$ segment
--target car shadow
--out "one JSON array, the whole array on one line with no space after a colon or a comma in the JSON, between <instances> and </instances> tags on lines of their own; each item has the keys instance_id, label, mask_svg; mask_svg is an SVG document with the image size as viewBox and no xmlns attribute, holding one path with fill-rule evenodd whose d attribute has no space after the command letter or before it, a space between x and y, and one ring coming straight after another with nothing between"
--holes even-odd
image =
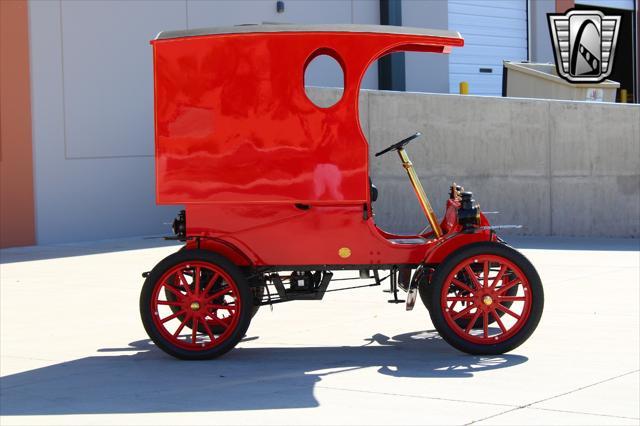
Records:
<instances>
[{"instance_id":1,"label":"car shadow","mask_svg":"<svg viewBox=\"0 0 640 426\"><path fill-rule=\"evenodd\" d=\"M391 338L378 334L371 337L361 346L311 347L255 347L259 340L243 348L243 343L222 358L209 361L178 361L166 355L147 340L135 341L125 348L107 348L99 350L100 355L88 357L6 376L0 379L0 415L33 415L183 412L296 408L314 407L319 405L314 396L314 385L326 377L366 368L375 368L380 375L420 379L433 378L470 378L485 371L510 367L528 361L522 355L469 356L456 351L443 341L434 330L402 334ZM358 383L356 388L374 392L378 383L389 382L375 380L365 383ZM244 342L258 339L250 336Z\"/></svg>"},{"instance_id":2,"label":"car shadow","mask_svg":"<svg viewBox=\"0 0 640 426\"><path fill-rule=\"evenodd\" d=\"M15 247L0 249L0 265L12 263L73 257L110 253L124 251L142 250L162 247L173 248L176 252L183 244L174 240L166 240L161 236L148 236L146 237L134 237L106 240L69 243L33 246Z\"/></svg>"}]
</instances>

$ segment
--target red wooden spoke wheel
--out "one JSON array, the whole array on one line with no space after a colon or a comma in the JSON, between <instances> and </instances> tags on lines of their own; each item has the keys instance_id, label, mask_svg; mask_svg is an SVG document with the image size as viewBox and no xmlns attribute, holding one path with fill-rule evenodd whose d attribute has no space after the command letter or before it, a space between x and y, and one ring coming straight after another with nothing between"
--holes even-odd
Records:
<instances>
[{"instance_id":1,"label":"red wooden spoke wheel","mask_svg":"<svg viewBox=\"0 0 640 426\"><path fill-rule=\"evenodd\" d=\"M240 305L236 304L239 292L235 283L220 267L206 262L190 261L179 263L164 274L155 287L151 303L154 323L163 335L177 346L187 349L198 350L209 348L218 344L229 336L230 332L237 324ZM168 301L164 292L170 292L173 296ZM177 307L179 312L173 313L170 306ZM186 326L188 333L184 334ZM200 333L203 328L204 334Z\"/></svg>"},{"instance_id":2,"label":"red wooden spoke wheel","mask_svg":"<svg viewBox=\"0 0 640 426\"><path fill-rule=\"evenodd\" d=\"M453 254L438 268L430 285L430 312L434 324L444 339L457 348L470 353L484 353L488 354L503 353L516 347L526 340L538 324L542 312L543 302L543 294L540 280L533 266L519 253L507 246L495 243L481 243L466 247Z\"/></svg>"},{"instance_id":3,"label":"red wooden spoke wheel","mask_svg":"<svg viewBox=\"0 0 640 426\"><path fill-rule=\"evenodd\" d=\"M462 337L477 343L497 343L507 339L518 331L529 317L531 305L531 291L527 279L517 266L507 259L497 255L478 255L466 259L459 263L447 277L440 296L441 307L445 312L445 318L454 331ZM470 287L458 278L465 274L474 285ZM464 327L457 320L471 317ZM517 295L508 295L507 290L517 288ZM489 328L492 319L497 323L498 328ZM500 319L505 314L513 318ZM481 327L473 327L480 320ZM491 274L493 269L497 269L497 273Z\"/></svg>"},{"instance_id":4,"label":"red wooden spoke wheel","mask_svg":"<svg viewBox=\"0 0 640 426\"><path fill-rule=\"evenodd\" d=\"M475 289L475 283L466 271L462 270L454 276L456 279L463 282L469 288L467 289L456 286L449 286L449 296L453 297L454 302L450 308L455 308L459 302L459 306L466 307L468 297L470 293L470 289ZM483 328L483 317L477 317L473 323L470 322L474 317L475 312L467 311L464 314L456 317L455 322L464 329L471 323L473 328ZM430 310L430 301L431 294L427 283L423 282L419 287L419 293L426 308ZM504 296L516 296L518 290L518 286L513 286L505 290ZM471 267L477 277L482 271L482 265L474 263ZM503 300L502 305L507 308L511 307L513 301ZM495 315L489 315L488 320L490 325L495 322ZM496 312L497 316L502 316L506 313L498 309ZM497 270L494 264L490 268L490 273L494 272ZM505 279L512 275L512 272L506 272Z\"/></svg>"},{"instance_id":5,"label":"red wooden spoke wheel","mask_svg":"<svg viewBox=\"0 0 640 426\"><path fill-rule=\"evenodd\" d=\"M462 281L468 287L477 291L480 289L475 286L482 284L482 274L484 271L484 265L477 262L470 263L470 270L466 268L461 270L453 277L458 281ZM502 296L501 304L506 310L497 309L490 315L486 318L488 322L487 326L493 324L498 319L506 314L516 299L512 298L518 295L519 285L514 285L504 289ZM465 330L471 323L471 328L475 329L485 327L484 320L484 316L476 316L474 310L467 310L462 316L456 315L455 323ZM471 293L467 290L456 285L451 285L449 288L449 296L453 302L448 309L455 309L458 304L463 308L467 306L467 301ZM508 270L502 271L500 262L489 262L488 272L490 279L494 279L500 271L504 274L498 282L511 279L515 276L513 270ZM471 271L477 276L474 280L470 275Z\"/></svg>"},{"instance_id":6,"label":"red wooden spoke wheel","mask_svg":"<svg viewBox=\"0 0 640 426\"><path fill-rule=\"evenodd\" d=\"M140 304L142 319L148 334L158 347L175 356L188 359L204 359L218 356L232 348L243 336L248 326L253 308L253 300L246 280L239 269L221 256L201 250L185 250L174 254L164 260L150 273L143 287Z\"/></svg>"}]
</instances>

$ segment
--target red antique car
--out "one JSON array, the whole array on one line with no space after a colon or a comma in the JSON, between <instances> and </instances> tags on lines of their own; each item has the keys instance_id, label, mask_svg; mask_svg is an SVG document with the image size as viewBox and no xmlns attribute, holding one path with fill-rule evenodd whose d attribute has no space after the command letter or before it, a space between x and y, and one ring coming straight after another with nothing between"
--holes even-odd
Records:
<instances>
[{"instance_id":1,"label":"red antique car","mask_svg":"<svg viewBox=\"0 0 640 426\"><path fill-rule=\"evenodd\" d=\"M376 154L397 153L430 225L417 235L396 235L377 228L373 213L377 190L370 181L368 144L359 123L358 98L361 81L369 65L383 55L399 51L446 53L464 43L457 32L386 26L334 25L330 26L260 25L160 33L152 42L154 58L157 203L185 205L173 224L175 238L185 242L181 250L164 259L146 274L139 307L145 329L157 346L177 358L206 360L231 350L243 337L258 306L288 301L322 299L335 270L355 270L378 285L387 280L395 303L400 290L406 292L406 309L411 309L419 293L439 334L455 348L473 354L497 354L512 350L525 341L537 327L543 308L543 289L538 274L527 259L500 239L470 194L453 183L442 220L437 219L405 150L420 134L416 133ZM304 69L317 55L330 55L344 71L344 93L337 103L324 109L311 102L304 90Z\"/></svg>"}]
</instances>

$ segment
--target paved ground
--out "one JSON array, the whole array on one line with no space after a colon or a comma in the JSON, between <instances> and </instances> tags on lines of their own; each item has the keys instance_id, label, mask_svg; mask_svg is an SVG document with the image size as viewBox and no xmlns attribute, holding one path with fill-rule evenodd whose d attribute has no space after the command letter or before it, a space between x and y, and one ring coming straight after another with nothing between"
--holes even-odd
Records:
<instances>
[{"instance_id":1,"label":"paved ground","mask_svg":"<svg viewBox=\"0 0 640 426\"><path fill-rule=\"evenodd\" d=\"M425 309L420 304L409 314L400 306L387 304L380 287L327 294L323 302L294 302L260 310L243 342L225 357L211 362L181 362L168 357L149 344L139 320L137 306L141 271L147 270L176 247L150 247L158 241L135 239L66 246L1 250L0 406L1 424L272 424L639 424L639 314L640 248L638 240L520 239L514 241L537 266L545 286L547 301L543 319L533 338L512 353L502 356L483 357L463 355L448 346L434 333Z\"/></svg>"}]
</instances>

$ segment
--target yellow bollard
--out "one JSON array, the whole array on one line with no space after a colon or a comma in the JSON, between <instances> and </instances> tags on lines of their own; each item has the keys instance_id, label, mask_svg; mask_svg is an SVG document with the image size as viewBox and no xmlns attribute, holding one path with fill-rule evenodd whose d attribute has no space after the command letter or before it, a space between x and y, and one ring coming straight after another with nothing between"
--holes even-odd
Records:
<instances>
[{"instance_id":1,"label":"yellow bollard","mask_svg":"<svg viewBox=\"0 0 640 426\"><path fill-rule=\"evenodd\" d=\"M628 101L628 94L627 89L621 89L620 92L620 103L627 103Z\"/></svg>"},{"instance_id":2,"label":"yellow bollard","mask_svg":"<svg viewBox=\"0 0 640 426\"><path fill-rule=\"evenodd\" d=\"M462 95L468 95L469 91L469 86L468 82L464 81L463 81L459 83L459 93Z\"/></svg>"}]
</instances>

